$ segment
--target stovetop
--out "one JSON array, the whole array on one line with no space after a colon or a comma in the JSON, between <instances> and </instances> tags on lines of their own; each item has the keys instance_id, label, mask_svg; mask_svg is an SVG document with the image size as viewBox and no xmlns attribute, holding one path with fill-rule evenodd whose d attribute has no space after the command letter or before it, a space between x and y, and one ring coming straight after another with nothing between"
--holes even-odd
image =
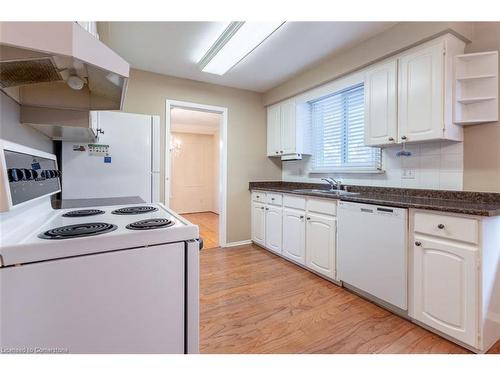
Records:
<instances>
[{"instance_id":1,"label":"stovetop","mask_svg":"<svg viewBox=\"0 0 500 375\"><path fill-rule=\"evenodd\" d=\"M89 209L93 212L98 210L104 212L89 216L73 215L68 213L81 210L68 209L64 210L53 210L48 220L41 226L37 226L30 229L28 223L24 224L26 235L18 235L3 242L0 254L4 265L44 260L114 250L156 245L168 243L193 240L199 237L198 227L159 204L149 204L153 209L139 209L146 212L132 215L114 214L113 211L124 208L128 211L134 211L129 207L144 207L144 203L136 205L95 207ZM71 233L76 234L73 238Z\"/></svg>"}]
</instances>

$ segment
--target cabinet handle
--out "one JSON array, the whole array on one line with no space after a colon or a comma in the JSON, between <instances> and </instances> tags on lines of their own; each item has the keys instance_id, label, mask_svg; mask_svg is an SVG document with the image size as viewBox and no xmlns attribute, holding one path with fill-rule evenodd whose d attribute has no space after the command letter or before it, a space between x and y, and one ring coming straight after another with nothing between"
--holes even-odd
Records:
<instances>
[{"instance_id":1,"label":"cabinet handle","mask_svg":"<svg viewBox=\"0 0 500 375\"><path fill-rule=\"evenodd\" d=\"M283 151L280 151L281 154L283 154Z\"/></svg>"},{"instance_id":2,"label":"cabinet handle","mask_svg":"<svg viewBox=\"0 0 500 375\"><path fill-rule=\"evenodd\" d=\"M265 207L261 207L261 208L263 211Z\"/></svg>"},{"instance_id":3,"label":"cabinet handle","mask_svg":"<svg viewBox=\"0 0 500 375\"><path fill-rule=\"evenodd\" d=\"M393 137L389 137L388 140L392 142L393 140L394 142L394 138Z\"/></svg>"},{"instance_id":4,"label":"cabinet handle","mask_svg":"<svg viewBox=\"0 0 500 375\"><path fill-rule=\"evenodd\" d=\"M259 194L258 196L257 194L256 198L260 198Z\"/></svg>"},{"instance_id":5,"label":"cabinet handle","mask_svg":"<svg viewBox=\"0 0 500 375\"><path fill-rule=\"evenodd\" d=\"M402 141L403 140L407 140L407 136L401 136Z\"/></svg>"},{"instance_id":6,"label":"cabinet handle","mask_svg":"<svg viewBox=\"0 0 500 375\"><path fill-rule=\"evenodd\" d=\"M270 199L274 201L275 199L276 198L272 198Z\"/></svg>"},{"instance_id":7,"label":"cabinet handle","mask_svg":"<svg viewBox=\"0 0 500 375\"><path fill-rule=\"evenodd\" d=\"M444 229L445 228L444 224L439 224L437 227L440 229Z\"/></svg>"},{"instance_id":8,"label":"cabinet handle","mask_svg":"<svg viewBox=\"0 0 500 375\"><path fill-rule=\"evenodd\" d=\"M279 154L279 152L277 151L274 153Z\"/></svg>"},{"instance_id":9,"label":"cabinet handle","mask_svg":"<svg viewBox=\"0 0 500 375\"><path fill-rule=\"evenodd\" d=\"M415 243L416 246L421 246L421 242L417 241Z\"/></svg>"},{"instance_id":10,"label":"cabinet handle","mask_svg":"<svg viewBox=\"0 0 500 375\"><path fill-rule=\"evenodd\" d=\"M309 217L307 217L307 220L311 220L311 218Z\"/></svg>"},{"instance_id":11,"label":"cabinet handle","mask_svg":"<svg viewBox=\"0 0 500 375\"><path fill-rule=\"evenodd\" d=\"M268 209L270 208L266 208L266 211L270 210Z\"/></svg>"}]
</instances>

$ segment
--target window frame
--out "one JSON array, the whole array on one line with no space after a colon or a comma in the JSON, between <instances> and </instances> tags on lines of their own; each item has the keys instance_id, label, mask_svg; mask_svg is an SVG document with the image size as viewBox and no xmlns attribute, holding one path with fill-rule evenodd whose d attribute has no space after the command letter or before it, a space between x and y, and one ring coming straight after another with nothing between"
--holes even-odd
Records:
<instances>
[{"instance_id":1,"label":"window frame","mask_svg":"<svg viewBox=\"0 0 500 375\"><path fill-rule=\"evenodd\" d=\"M301 101L307 103L309 107L310 117L310 121L311 139L314 140L314 129L312 121L312 107L313 103L349 90L359 86L364 86L363 74L355 74L355 75L342 78L302 96ZM317 153L315 149L315 143L311 141L311 168L309 173L314 174L339 173L351 173L355 174L372 173L385 173L382 168L383 162L382 158L383 156L382 149L378 147L366 146L372 148L377 149L379 153L378 160L378 166L368 167L355 167L347 165L345 166L332 167L324 169L317 168L313 159ZM340 146L341 152L342 163L343 165L349 149L347 142L343 141ZM340 132L344 133L347 129L343 128Z\"/></svg>"}]
</instances>

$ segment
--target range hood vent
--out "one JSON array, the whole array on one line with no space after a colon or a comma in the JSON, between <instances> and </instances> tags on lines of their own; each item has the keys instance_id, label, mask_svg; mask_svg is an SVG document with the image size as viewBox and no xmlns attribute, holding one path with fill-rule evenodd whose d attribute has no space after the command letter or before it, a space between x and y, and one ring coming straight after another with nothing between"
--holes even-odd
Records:
<instances>
[{"instance_id":1,"label":"range hood vent","mask_svg":"<svg viewBox=\"0 0 500 375\"><path fill-rule=\"evenodd\" d=\"M118 110L122 109L130 67L128 63L103 43L75 22L0 22L0 89L23 106L83 111L96 110Z\"/></svg>"},{"instance_id":2,"label":"range hood vent","mask_svg":"<svg viewBox=\"0 0 500 375\"><path fill-rule=\"evenodd\" d=\"M6 61L0 61L0 86L3 88L27 85L37 83L59 81L63 79L59 73L52 59L48 57L47 58L43 58L28 60Z\"/></svg>"},{"instance_id":3,"label":"range hood vent","mask_svg":"<svg viewBox=\"0 0 500 375\"><path fill-rule=\"evenodd\" d=\"M292 154L289 154L281 156L281 160L284 161L289 161L302 160L302 154L296 153Z\"/></svg>"}]
</instances>

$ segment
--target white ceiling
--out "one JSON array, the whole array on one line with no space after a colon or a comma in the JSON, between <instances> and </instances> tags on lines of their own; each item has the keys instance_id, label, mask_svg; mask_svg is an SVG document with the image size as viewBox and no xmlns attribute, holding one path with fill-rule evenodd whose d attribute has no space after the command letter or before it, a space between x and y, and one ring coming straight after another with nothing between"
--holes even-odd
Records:
<instances>
[{"instance_id":1,"label":"white ceiling","mask_svg":"<svg viewBox=\"0 0 500 375\"><path fill-rule=\"evenodd\" d=\"M158 73L260 92L264 92L280 84L309 66L330 55L355 45L393 26L395 22L287 22L237 65L223 76L214 75L200 71L197 63L226 26L226 22L110 22L105 25L108 35L102 35L105 42L135 68Z\"/></svg>"},{"instance_id":2,"label":"white ceiling","mask_svg":"<svg viewBox=\"0 0 500 375\"><path fill-rule=\"evenodd\" d=\"M171 131L176 132L198 133L205 134L213 134L218 131L221 117L221 115L217 113L184 109L182 108L173 108L171 111Z\"/></svg>"}]
</instances>

